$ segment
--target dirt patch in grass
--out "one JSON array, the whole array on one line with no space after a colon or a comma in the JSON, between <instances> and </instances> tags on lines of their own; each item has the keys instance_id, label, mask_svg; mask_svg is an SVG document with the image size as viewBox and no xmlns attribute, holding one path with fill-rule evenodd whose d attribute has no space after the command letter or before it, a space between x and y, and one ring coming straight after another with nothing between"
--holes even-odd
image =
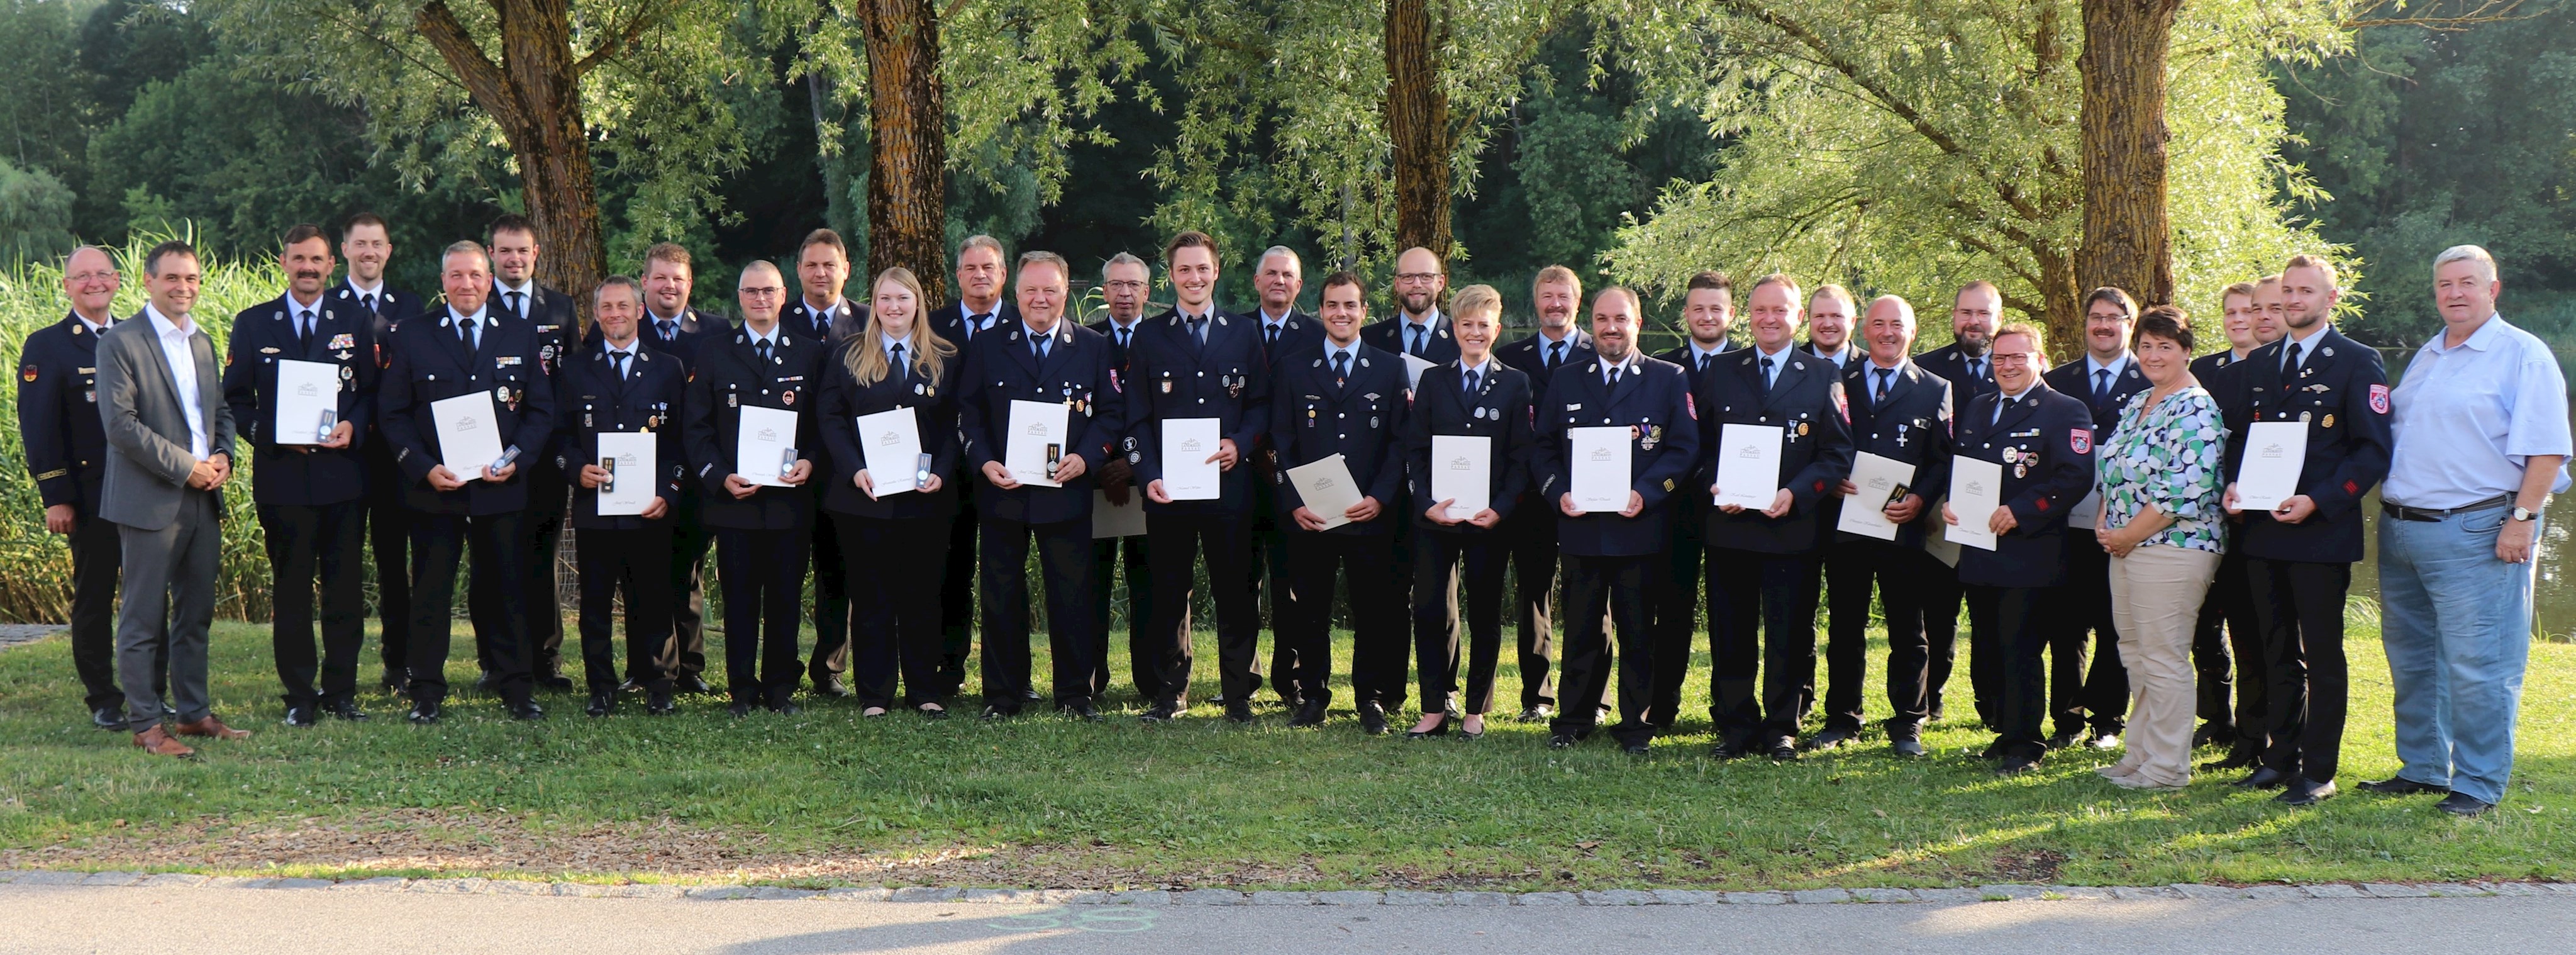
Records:
<instances>
[{"instance_id":1,"label":"dirt patch in grass","mask_svg":"<svg viewBox=\"0 0 2576 955\"><path fill-rule=\"evenodd\" d=\"M126 830L34 848L0 849L0 867L315 873L346 875L382 873L665 881L750 882L813 885L976 885L1087 889L1306 884L1323 878L1312 864L1233 863L1147 869L1121 863L1125 850L1096 847L925 847L903 851L781 851L762 833L709 829L668 820L557 829L534 825L516 814L402 810L372 814L363 821L310 817L244 821L214 820Z\"/></svg>"},{"instance_id":2,"label":"dirt patch in grass","mask_svg":"<svg viewBox=\"0 0 2576 955\"><path fill-rule=\"evenodd\" d=\"M1993 872L2004 883L2046 885L2055 883L2069 856L2052 850L2016 850L1999 853L1993 860Z\"/></svg>"}]
</instances>

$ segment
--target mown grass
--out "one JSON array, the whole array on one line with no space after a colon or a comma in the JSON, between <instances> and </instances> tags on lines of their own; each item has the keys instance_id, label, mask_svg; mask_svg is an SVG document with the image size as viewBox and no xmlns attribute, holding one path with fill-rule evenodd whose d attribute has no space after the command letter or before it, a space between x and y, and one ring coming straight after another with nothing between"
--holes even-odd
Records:
<instances>
[{"instance_id":1,"label":"mown grass","mask_svg":"<svg viewBox=\"0 0 2576 955\"><path fill-rule=\"evenodd\" d=\"M1855 751L1786 763L1709 761L1703 716L1638 760L1599 740L1565 753L1545 749L1540 729L1500 720L1482 743L1364 738L1344 713L1322 731L1287 729L1274 709L1251 729L1224 724L1207 706L1173 726L1138 726L1133 707L1097 726L1034 715L1003 723L860 718L854 706L824 701L795 717L727 718L714 700L691 699L677 718L582 718L576 697L553 697L556 718L538 725L507 723L489 700L460 700L447 724L426 730L401 724L395 702L372 696L373 723L280 728L264 627L218 626L215 691L221 713L259 734L189 762L145 759L121 735L88 729L60 636L0 656L0 856L95 867L130 866L133 848L270 825L354 831L455 822L457 841L629 828L751 842L780 857L924 860L923 869L863 881L971 881L1021 885L1171 882L1295 886L1481 885L1502 888L1920 886L2022 881L2090 884L2570 877L2576 853L2574 646L2537 645L2523 714L2520 768L2504 808L2476 821L2449 818L2420 800L2353 793L2351 783L2391 772L2387 685L2373 633L2357 633L2344 797L2297 812L2207 774L2181 794L2136 794L2111 787L2089 771L2101 759L2063 755L2029 777L1999 780L1969 755L1985 738L1966 722L1965 667L1952 687L1954 719L1928 734L1934 758L1900 763L1875 739ZM310 861L287 869L334 874L518 874L597 879L675 877L666 867L608 859L535 871ZM1025 870L940 870L935 859L1027 859ZM181 860L150 867L229 871L258 865ZM1705 707L1704 656L1684 712Z\"/></svg>"}]
</instances>

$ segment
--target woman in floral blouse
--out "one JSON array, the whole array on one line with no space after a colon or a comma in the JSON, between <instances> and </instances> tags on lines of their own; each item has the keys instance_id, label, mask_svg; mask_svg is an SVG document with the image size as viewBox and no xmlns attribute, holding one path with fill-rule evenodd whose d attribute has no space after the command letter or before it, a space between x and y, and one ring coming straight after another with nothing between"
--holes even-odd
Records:
<instances>
[{"instance_id":1,"label":"woman in floral blouse","mask_svg":"<svg viewBox=\"0 0 2576 955\"><path fill-rule=\"evenodd\" d=\"M2189 653L2197 613L2220 562L2224 540L2221 461L2228 436L2216 402L2188 371L2194 339L2183 311L2170 305L2145 310L2133 333L2132 354L2153 387L2130 398L2115 432L2097 454L2103 505L2096 534L2111 558L2109 580L2120 653L2134 693L2122 760L2098 772L2122 787L2149 790L2179 789L2189 782L2195 691Z\"/></svg>"}]
</instances>

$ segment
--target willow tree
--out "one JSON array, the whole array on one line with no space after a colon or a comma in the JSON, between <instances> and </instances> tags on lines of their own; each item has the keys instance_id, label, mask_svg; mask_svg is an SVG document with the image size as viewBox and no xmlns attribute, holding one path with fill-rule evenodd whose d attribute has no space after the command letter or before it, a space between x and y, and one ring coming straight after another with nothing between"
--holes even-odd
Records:
<instances>
[{"instance_id":1,"label":"willow tree","mask_svg":"<svg viewBox=\"0 0 2576 955\"><path fill-rule=\"evenodd\" d=\"M1325 235L1340 265L1385 261L1402 248L1420 244L1452 256L1464 255L1451 228L1451 203L1475 185L1476 159L1521 86L1521 73L1542 38L1570 7L1541 0L1386 0L1376 6L1332 0L1264 0L1235 4L1147 0L1143 20L1180 77L1179 136L1161 145L1150 175L1167 190L1155 222L1165 227L1268 235L1291 223ZM1263 211L1275 205L1289 209L1294 223L1268 222Z\"/></svg>"},{"instance_id":2,"label":"willow tree","mask_svg":"<svg viewBox=\"0 0 2576 955\"><path fill-rule=\"evenodd\" d=\"M2082 291L2105 278L2163 288L2209 312L2224 284L2274 268L2289 252L2326 247L2294 208L2321 198L2303 172L2280 159L2282 100L2270 84L2269 67L2280 60L2309 61L2344 48L2343 4L2266 5L2257 0L2205 0L2180 7L2157 75L2130 78L2129 96L2161 90L2160 157L2131 156L2145 140L2088 132L2085 8L2107 0L2048 0L2024 5L1883 0L1689 0L1679 5L1640 1L1623 19L1642 58L1636 72L1663 81L1670 97L1696 106L1727 143L1718 175L1667 189L1651 216L1623 231L1613 270L1643 284L1668 285L1698 268L1785 269L1938 302L1971 277L1998 281L2009 308L2046 322L2061 351L2076 347ZM2127 233L2087 231L2087 163L2106 176L2120 172L2091 154L2097 148L2124 159L2162 158L2170 226L2141 222ZM2108 270L2104 262L2170 261L2170 280L2158 280L2154 268ZM2097 241L2133 243L2137 251L2111 256ZM2152 233L2170 234L2170 254L2157 251Z\"/></svg>"}]
</instances>

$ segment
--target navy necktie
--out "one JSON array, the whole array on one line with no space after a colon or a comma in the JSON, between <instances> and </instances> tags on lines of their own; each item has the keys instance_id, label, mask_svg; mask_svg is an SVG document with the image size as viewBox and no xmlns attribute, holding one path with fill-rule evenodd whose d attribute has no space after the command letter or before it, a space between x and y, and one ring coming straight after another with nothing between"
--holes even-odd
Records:
<instances>
[{"instance_id":1,"label":"navy necktie","mask_svg":"<svg viewBox=\"0 0 2576 955\"><path fill-rule=\"evenodd\" d=\"M1562 362L1566 345L1563 340L1551 343L1549 356L1546 363L1546 367L1551 370L1559 366Z\"/></svg>"},{"instance_id":2,"label":"navy necktie","mask_svg":"<svg viewBox=\"0 0 2576 955\"><path fill-rule=\"evenodd\" d=\"M1884 402L1888 395L1890 389L1893 369L1874 369L1878 377L1878 383L1874 394L1873 403Z\"/></svg>"},{"instance_id":3,"label":"navy necktie","mask_svg":"<svg viewBox=\"0 0 2576 955\"><path fill-rule=\"evenodd\" d=\"M461 320L460 327L460 335L469 352L479 356L479 325L472 317Z\"/></svg>"},{"instance_id":4,"label":"navy necktie","mask_svg":"<svg viewBox=\"0 0 2576 955\"><path fill-rule=\"evenodd\" d=\"M525 294L518 291L507 291L505 295L509 309L517 317L526 318L526 313L521 301Z\"/></svg>"},{"instance_id":5,"label":"navy necktie","mask_svg":"<svg viewBox=\"0 0 2576 955\"><path fill-rule=\"evenodd\" d=\"M313 330L313 313L310 308L299 309L296 324L297 339L299 346L309 349Z\"/></svg>"},{"instance_id":6,"label":"navy necktie","mask_svg":"<svg viewBox=\"0 0 2576 955\"><path fill-rule=\"evenodd\" d=\"M2286 356L2283 369L2285 373L2297 370L2300 365L2302 348L2300 343L2293 341L2286 350Z\"/></svg>"},{"instance_id":7,"label":"navy necktie","mask_svg":"<svg viewBox=\"0 0 2576 955\"><path fill-rule=\"evenodd\" d=\"M1194 344L1200 347L1204 347L1206 343L1205 333L1207 320L1205 317L1194 317L1187 320L1191 337Z\"/></svg>"},{"instance_id":8,"label":"navy necktie","mask_svg":"<svg viewBox=\"0 0 2576 955\"><path fill-rule=\"evenodd\" d=\"M1481 371L1477 369L1470 369L1465 376L1465 391L1471 396L1478 391L1481 377Z\"/></svg>"},{"instance_id":9,"label":"navy necktie","mask_svg":"<svg viewBox=\"0 0 2576 955\"><path fill-rule=\"evenodd\" d=\"M899 342L892 345L889 351L889 362L892 374L897 381L902 381L908 377L908 367L904 357L905 346Z\"/></svg>"},{"instance_id":10,"label":"navy necktie","mask_svg":"<svg viewBox=\"0 0 2576 955\"><path fill-rule=\"evenodd\" d=\"M1334 358L1334 366L1337 386L1345 383L1347 379L1349 354L1347 351L1336 351Z\"/></svg>"},{"instance_id":11,"label":"navy necktie","mask_svg":"<svg viewBox=\"0 0 2576 955\"><path fill-rule=\"evenodd\" d=\"M2095 371L2094 404L2099 405L2107 401L2109 396L2111 372L2107 369L2099 369Z\"/></svg>"},{"instance_id":12,"label":"navy necktie","mask_svg":"<svg viewBox=\"0 0 2576 955\"><path fill-rule=\"evenodd\" d=\"M612 350L610 354L615 375L621 382L627 379L627 361L631 356L631 352L620 350Z\"/></svg>"},{"instance_id":13,"label":"navy necktie","mask_svg":"<svg viewBox=\"0 0 2576 955\"><path fill-rule=\"evenodd\" d=\"M1775 360L1767 355L1759 360L1759 365L1764 381L1766 392L1774 382Z\"/></svg>"}]
</instances>

